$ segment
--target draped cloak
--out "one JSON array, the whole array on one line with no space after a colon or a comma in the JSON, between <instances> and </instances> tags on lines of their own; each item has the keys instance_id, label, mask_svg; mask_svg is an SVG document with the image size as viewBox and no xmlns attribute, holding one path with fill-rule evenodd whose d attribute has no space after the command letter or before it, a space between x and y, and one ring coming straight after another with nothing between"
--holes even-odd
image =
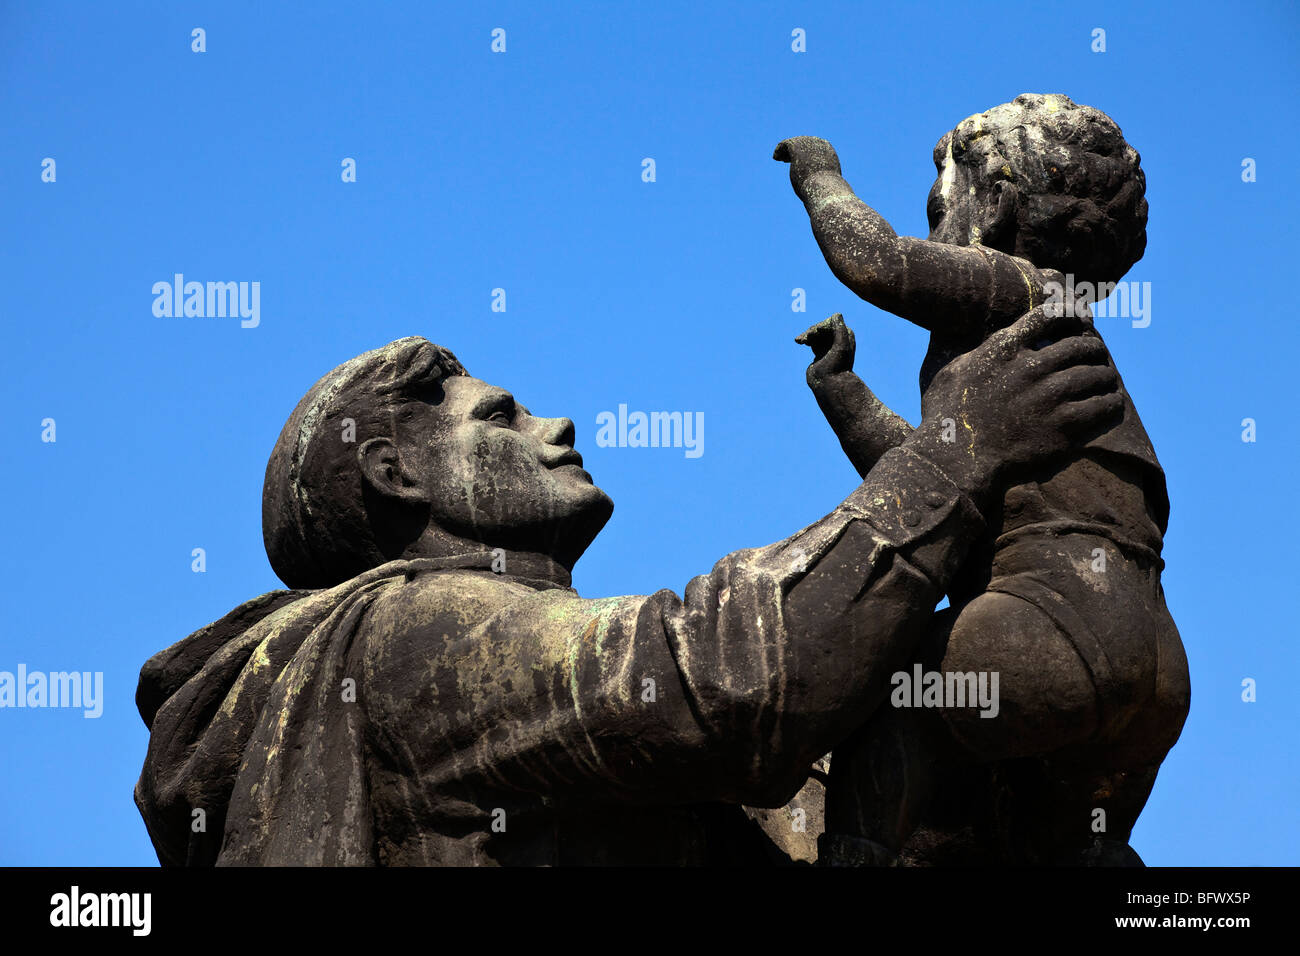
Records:
<instances>
[{"instance_id":1,"label":"draped cloak","mask_svg":"<svg viewBox=\"0 0 1300 956\"><path fill-rule=\"evenodd\" d=\"M276 590L249 601L150 659L141 671L136 704L151 734L146 762L134 796L163 865L211 865L221 862L222 840L231 800L241 780L238 811L249 810L260 820L294 819L310 838L277 845L274 831L251 827L250 844L237 853L288 865L372 863L373 852L363 771L361 731L353 709L339 707L358 621L378 590L418 571L489 564L479 554L469 559L416 559L390 562L327 590Z\"/></svg>"}]
</instances>

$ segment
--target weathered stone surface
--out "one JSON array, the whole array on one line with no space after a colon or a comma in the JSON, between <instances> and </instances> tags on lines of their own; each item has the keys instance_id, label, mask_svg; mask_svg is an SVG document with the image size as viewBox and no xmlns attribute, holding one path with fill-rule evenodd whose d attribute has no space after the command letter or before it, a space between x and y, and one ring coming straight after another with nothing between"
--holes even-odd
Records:
<instances>
[{"instance_id":1,"label":"weathered stone surface","mask_svg":"<svg viewBox=\"0 0 1300 956\"><path fill-rule=\"evenodd\" d=\"M263 540L273 568L292 590L263 595L159 654L144 665L137 698L151 741L135 796L163 864L480 865L480 864L811 863L820 846L835 863L934 862L969 855L1040 860L1076 848L1088 822L1073 811L1092 800L1134 818L1186 700L1150 666L1148 648L1100 634L1090 658L1066 614L1095 625L1098 589L1073 559L1060 561L1053 545L1094 539L1113 550L1115 620L1145 625L1162 611L1154 566L1164 488L1144 435L1091 323L1024 299L1004 269L1036 268L993 252L939 244L890 252L884 220L868 221L819 140L788 141L784 147L833 268L855 288L907 312L931 309L929 323L942 343L925 389L925 421L914 429L879 404L852 374L852 338L841 321L809 332L817 358L808 376L827 416L865 479L824 518L769 546L723 556L679 593L585 599L570 587L570 571L613 512L574 449L574 423L534 416L508 392L472 377L448 351L415 336L346 361L314 385L286 422L266 469ZM1007 718L983 723L951 711L926 712L929 721L889 705L894 674L914 661L939 662L937 634L955 666L1007 668ZM1001 579L1018 575L1062 595L1071 612L1038 619L1040 592ZM962 614L1002 601L964 631L933 613L945 592ZM987 831L978 804L1011 791L1020 808ZM945 786L962 773L976 782L972 804L944 802ZM926 793L915 760L935 770L939 797L913 805L901 793ZM855 285L864 274L906 284L884 292ZM1031 489L1015 525L1012 489ZM1083 863L1129 858L1094 847ZM1158 736L1141 742L1127 730L1142 721ZM1028 243L1036 214L1014 219ZM949 440L948 421L960 422L961 441Z\"/></svg>"}]
</instances>

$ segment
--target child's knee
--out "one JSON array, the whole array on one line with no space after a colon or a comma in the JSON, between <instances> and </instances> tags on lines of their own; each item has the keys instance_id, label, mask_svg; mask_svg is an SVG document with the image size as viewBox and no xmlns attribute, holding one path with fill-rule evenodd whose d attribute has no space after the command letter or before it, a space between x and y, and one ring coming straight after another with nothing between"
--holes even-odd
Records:
<instances>
[{"instance_id":1,"label":"child's knee","mask_svg":"<svg viewBox=\"0 0 1300 956\"><path fill-rule=\"evenodd\" d=\"M959 612L949 636L941 670L945 673L987 673L989 686L997 676L996 716L990 716L990 708L946 708L943 715L952 733L973 755L981 759L1002 759L1048 752L1093 735L1098 727L1097 695L1091 674L1069 639L1042 610L1020 598L996 591L979 595Z\"/></svg>"}]
</instances>

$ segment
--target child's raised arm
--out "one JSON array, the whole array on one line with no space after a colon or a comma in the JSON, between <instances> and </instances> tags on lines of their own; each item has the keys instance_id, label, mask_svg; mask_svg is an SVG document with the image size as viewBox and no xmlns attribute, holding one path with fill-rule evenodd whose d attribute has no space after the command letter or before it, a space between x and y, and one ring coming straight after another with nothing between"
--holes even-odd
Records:
<instances>
[{"instance_id":1,"label":"child's raised arm","mask_svg":"<svg viewBox=\"0 0 1300 956\"><path fill-rule=\"evenodd\" d=\"M837 154L827 141L813 137L795 137L778 144L773 158L790 164L791 184L805 205L817 241L834 275L863 299L926 329L947 336L983 338L989 332L1008 325L1045 300L1044 274L1026 261L980 245L960 246L897 235L886 220L856 196L841 174Z\"/></svg>"},{"instance_id":2,"label":"child's raised arm","mask_svg":"<svg viewBox=\"0 0 1300 956\"><path fill-rule=\"evenodd\" d=\"M814 358L807 371L807 381L849 460L864 480L878 459L889 449L902 444L913 432L912 426L883 403L852 370L855 356L855 342L853 334L838 313L810 328L796 339L798 343L807 345L813 350Z\"/></svg>"}]
</instances>

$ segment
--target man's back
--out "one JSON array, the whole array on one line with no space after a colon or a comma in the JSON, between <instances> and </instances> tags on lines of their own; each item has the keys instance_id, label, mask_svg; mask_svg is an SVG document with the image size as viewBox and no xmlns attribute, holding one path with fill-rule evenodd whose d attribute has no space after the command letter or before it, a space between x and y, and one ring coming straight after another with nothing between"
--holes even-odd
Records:
<instances>
[{"instance_id":1,"label":"man's back","mask_svg":"<svg viewBox=\"0 0 1300 956\"><path fill-rule=\"evenodd\" d=\"M549 580L402 561L325 592L275 592L247 604L155 658L142 674L141 696L157 695L165 670L172 673L166 699L150 717L155 737L136 798L159 845L189 843L163 862L242 864L461 865L785 862L788 858L736 804L707 799L709 775L701 772L711 752L687 702L666 640L655 640L656 596L586 600ZM184 833L196 808L215 830ZM189 656L186 673L176 663Z\"/></svg>"}]
</instances>

